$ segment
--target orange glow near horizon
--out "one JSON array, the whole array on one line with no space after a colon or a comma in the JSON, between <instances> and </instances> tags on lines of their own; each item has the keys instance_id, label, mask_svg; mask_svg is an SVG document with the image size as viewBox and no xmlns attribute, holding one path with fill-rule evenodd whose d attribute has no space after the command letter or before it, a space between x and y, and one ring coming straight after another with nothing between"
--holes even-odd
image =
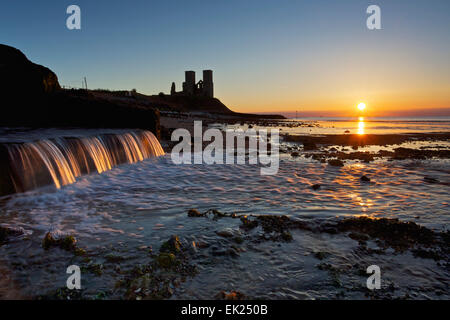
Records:
<instances>
[{"instance_id":1,"label":"orange glow near horizon","mask_svg":"<svg viewBox=\"0 0 450 320\"><path fill-rule=\"evenodd\" d=\"M419 84L407 88L405 82L401 82L402 86L395 83L388 83L393 86L388 90L381 84L384 82L380 81L370 89L355 86L350 91L338 82L332 84L337 86L324 91L323 86L315 85L309 82L289 91L285 87L275 90L263 86L263 88L250 88L254 91L247 91L237 88L218 95L219 99L233 111L253 113L290 113L293 117L297 111L299 117L358 117L363 112L365 117L373 117L446 116L450 116L450 91L440 88L430 88L426 85L418 89ZM359 103L364 103L365 107L362 111L359 107Z\"/></svg>"}]
</instances>

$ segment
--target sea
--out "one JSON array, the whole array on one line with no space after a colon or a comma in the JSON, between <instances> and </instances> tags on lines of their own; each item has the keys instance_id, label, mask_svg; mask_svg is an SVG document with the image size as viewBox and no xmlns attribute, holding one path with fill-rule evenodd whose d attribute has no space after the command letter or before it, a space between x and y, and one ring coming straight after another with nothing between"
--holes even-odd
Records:
<instances>
[{"instance_id":1,"label":"sea","mask_svg":"<svg viewBox=\"0 0 450 320\"><path fill-rule=\"evenodd\" d=\"M316 222L353 217L386 218L415 223L437 232L447 232L450 220L450 164L448 159L439 159L390 161L382 159L367 163L356 160L347 161L343 167L334 167L309 158L280 154L279 170L276 175L261 176L259 165L244 164L216 165L174 164L169 152L147 152L147 156L132 157L142 151L135 130L105 130L0 128L0 143L9 145L41 146L41 157L46 155L58 181L63 181L57 164L60 155L67 160L63 171L74 169L58 139L65 136L67 145L76 139L95 149L86 156L104 157L118 142L105 142L106 137L117 136L131 154L102 171L95 162L88 174L72 174L73 180L58 185L51 183L0 197L0 227L21 228L23 233L0 245L0 298L32 298L47 297L66 287L67 267L74 264L83 267L81 299L124 299L130 289L119 284L128 281L135 267L151 263L161 244L175 234L185 246L195 248L191 263L197 267L197 275L181 280L173 287L169 299L213 299L222 291L239 291L251 298L270 299L367 299L371 298L450 299L448 262L415 257L411 251L399 252L389 250L382 254L362 252L357 241L343 235L293 230L291 242L280 242L264 239L265 235L260 229L250 235L240 228L240 220L229 218L216 219L188 217L187 212L194 208L201 212L213 209L242 216L274 215ZM306 118L285 120L298 126L279 125L282 134L398 134L450 132L450 118ZM42 241L47 232L74 235L79 247L85 249L89 258L75 257L72 253L59 248L43 249ZM379 265L382 271L382 289L379 294L369 293L366 287L367 276L360 271L373 264ZM388 147L450 148L449 141L428 141ZM243 241L237 242L222 236L224 230ZM215 254L224 248L232 248L237 254ZM57 157L47 149L49 144L61 150ZM227 128L248 128L247 124L235 124ZM423 177L431 177L439 183L427 183ZM23 154L15 161L32 161ZM362 175L370 177L371 183L360 181ZM377 242L371 242L368 247L377 249ZM326 258L318 259L316 254L322 252ZM102 272L91 272L93 265ZM199 248L197 243L206 243L205 248ZM359 151L373 150L369 145ZM310 187L320 183L319 190ZM110 259L113 254L121 259Z\"/></svg>"}]
</instances>

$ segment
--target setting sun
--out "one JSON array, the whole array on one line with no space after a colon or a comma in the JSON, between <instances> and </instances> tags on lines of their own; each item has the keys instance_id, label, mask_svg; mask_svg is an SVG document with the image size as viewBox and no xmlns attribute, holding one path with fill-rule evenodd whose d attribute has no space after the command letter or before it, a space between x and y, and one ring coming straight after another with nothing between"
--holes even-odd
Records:
<instances>
[{"instance_id":1,"label":"setting sun","mask_svg":"<svg viewBox=\"0 0 450 320\"><path fill-rule=\"evenodd\" d=\"M358 105L358 109L362 111L362 109L363 111L366 107L365 103L359 103Z\"/></svg>"}]
</instances>

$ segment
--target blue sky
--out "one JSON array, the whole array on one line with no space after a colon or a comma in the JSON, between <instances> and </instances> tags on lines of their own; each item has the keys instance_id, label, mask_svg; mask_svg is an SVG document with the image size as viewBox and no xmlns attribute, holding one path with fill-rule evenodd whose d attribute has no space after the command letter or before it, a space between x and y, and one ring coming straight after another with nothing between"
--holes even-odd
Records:
<instances>
[{"instance_id":1,"label":"blue sky","mask_svg":"<svg viewBox=\"0 0 450 320\"><path fill-rule=\"evenodd\" d=\"M361 100L382 110L392 108L450 108L450 1L393 0L387 1L344 0L340 1L251 0L203 1L22 1L3 1L0 5L0 42L19 48L34 62L47 66L57 73L61 84L80 86L82 77L87 76L89 88L133 89L149 94L169 91L171 82L175 81L179 90L186 70L196 70L199 78L203 69L213 69L216 96L237 111L340 110ZM382 30L371 31L366 28L366 8L371 4L380 5L382 15ZM82 30L67 30L65 22L67 17L66 8L73 3L81 7Z\"/></svg>"}]
</instances>

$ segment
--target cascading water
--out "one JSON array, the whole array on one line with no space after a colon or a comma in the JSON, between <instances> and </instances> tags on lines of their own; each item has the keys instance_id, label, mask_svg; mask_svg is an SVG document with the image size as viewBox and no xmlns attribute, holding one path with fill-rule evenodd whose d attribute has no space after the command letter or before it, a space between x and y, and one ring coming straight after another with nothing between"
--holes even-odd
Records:
<instances>
[{"instance_id":1,"label":"cascading water","mask_svg":"<svg viewBox=\"0 0 450 320\"><path fill-rule=\"evenodd\" d=\"M53 183L58 188L75 182L77 177L94 172L102 173L122 163L134 163L151 157L164 155L164 151L156 137L150 131L135 131L135 132L116 134L105 134L89 137L61 137L30 142L6 144L8 172L9 180L16 192L22 192Z\"/></svg>"}]
</instances>

